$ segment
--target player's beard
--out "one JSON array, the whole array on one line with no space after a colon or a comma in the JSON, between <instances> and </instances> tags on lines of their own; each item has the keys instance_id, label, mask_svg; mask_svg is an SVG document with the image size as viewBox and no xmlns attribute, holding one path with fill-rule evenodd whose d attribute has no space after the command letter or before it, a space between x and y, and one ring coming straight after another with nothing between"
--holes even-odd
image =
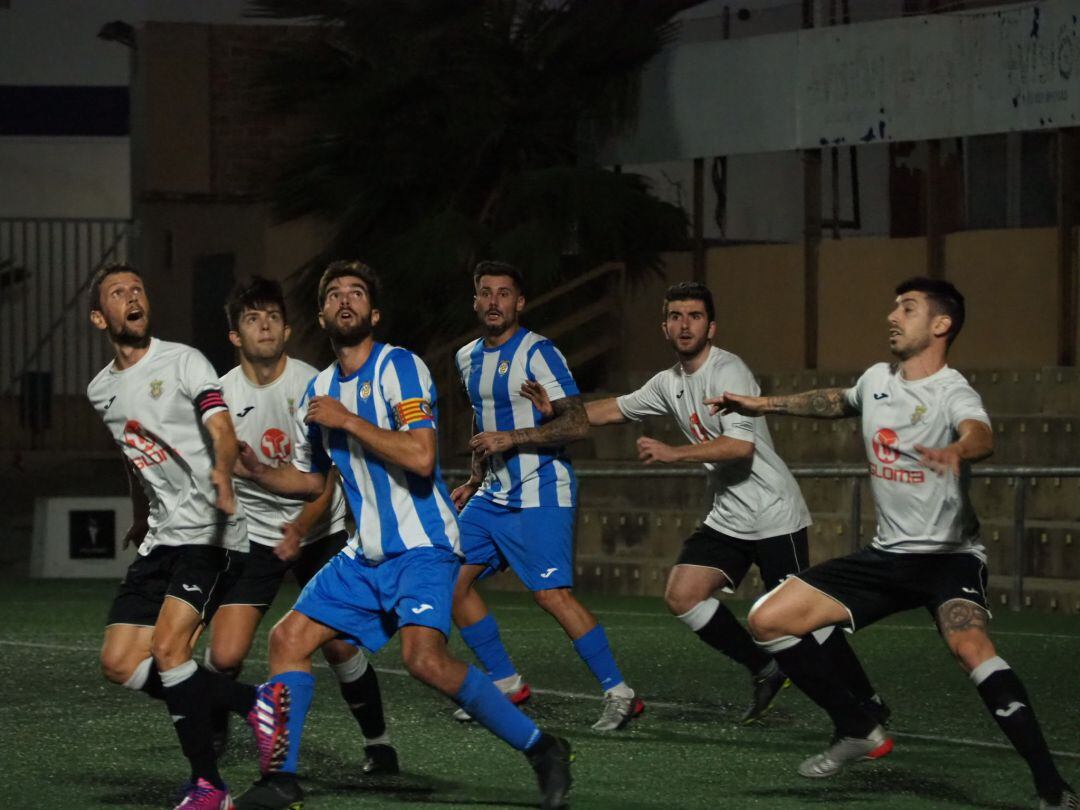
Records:
<instances>
[{"instance_id":1,"label":"player's beard","mask_svg":"<svg viewBox=\"0 0 1080 810\"><path fill-rule=\"evenodd\" d=\"M928 334L919 339L914 339L908 342L904 345L890 346L890 351L896 358L902 362L918 355L930 346L931 338ZM899 337L903 337L902 333Z\"/></svg>"},{"instance_id":2,"label":"player's beard","mask_svg":"<svg viewBox=\"0 0 1080 810\"><path fill-rule=\"evenodd\" d=\"M364 317L356 313L353 325L343 327L333 320L327 320L324 327L334 347L350 347L358 345L371 335L372 329L370 316Z\"/></svg>"},{"instance_id":3,"label":"player's beard","mask_svg":"<svg viewBox=\"0 0 1080 810\"><path fill-rule=\"evenodd\" d=\"M122 320L118 326L110 326L110 337L114 344L130 348L141 349L149 347L151 339L151 330L148 314L145 319L145 328L141 334L129 328L127 320Z\"/></svg>"},{"instance_id":4,"label":"player's beard","mask_svg":"<svg viewBox=\"0 0 1080 810\"><path fill-rule=\"evenodd\" d=\"M698 356L703 350L709 342L708 336L703 336L700 340L692 344L689 349L685 350L679 347L678 343L674 343L675 350L680 359L688 361Z\"/></svg>"}]
</instances>

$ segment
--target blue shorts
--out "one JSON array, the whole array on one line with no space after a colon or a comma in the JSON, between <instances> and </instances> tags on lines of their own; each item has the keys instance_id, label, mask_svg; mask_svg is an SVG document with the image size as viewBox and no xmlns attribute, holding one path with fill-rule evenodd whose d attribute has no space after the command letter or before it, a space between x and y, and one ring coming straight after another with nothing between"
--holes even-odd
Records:
<instances>
[{"instance_id":1,"label":"blue shorts","mask_svg":"<svg viewBox=\"0 0 1080 810\"><path fill-rule=\"evenodd\" d=\"M481 498L474 497L468 503L459 518L461 548L467 565L485 565L489 568L481 576L487 576L510 567L530 591L571 587L573 583L573 534L575 511L574 507L538 507L515 509L493 504Z\"/></svg>"},{"instance_id":2,"label":"blue shorts","mask_svg":"<svg viewBox=\"0 0 1080 810\"><path fill-rule=\"evenodd\" d=\"M338 631L342 638L373 653L382 648L402 625L419 625L436 629L448 638L450 634L452 595L460 564L459 558L451 551L433 547L414 548L374 566L350 557L343 551L334 556L306 585L292 609Z\"/></svg>"}]
</instances>

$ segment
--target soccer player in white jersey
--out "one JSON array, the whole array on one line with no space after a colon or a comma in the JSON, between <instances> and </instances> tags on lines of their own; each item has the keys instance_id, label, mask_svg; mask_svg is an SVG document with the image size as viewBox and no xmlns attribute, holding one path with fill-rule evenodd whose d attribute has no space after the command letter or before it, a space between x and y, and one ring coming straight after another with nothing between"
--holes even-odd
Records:
<instances>
[{"instance_id":1,"label":"soccer player in white jersey","mask_svg":"<svg viewBox=\"0 0 1080 810\"><path fill-rule=\"evenodd\" d=\"M454 593L454 620L464 640L498 687L516 703L529 697L529 689L510 660L494 620L474 585L479 578L510 567L544 610L551 614L567 633L575 649L604 690L604 706L594 731L616 731L642 712L645 705L625 681L614 658L603 627L572 593L573 575L572 542L577 493L575 476L561 445L584 436L588 426L578 389L561 353L547 339L520 326L518 319L525 302L520 271L502 262L480 262L474 272L474 308L486 334L458 350L455 361L473 408L472 462L470 479L452 492L453 502L461 511L462 550L466 556ZM551 395L553 418L541 424L540 414L520 390L529 381L539 381ZM465 711L454 714L460 720L470 719Z\"/></svg>"},{"instance_id":2,"label":"soccer player in white jersey","mask_svg":"<svg viewBox=\"0 0 1080 810\"><path fill-rule=\"evenodd\" d=\"M237 582L226 592L212 623L212 637L207 653L206 666L234 678L238 676L258 626L290 569L302 587L343 547L347 538L344 498L336 474L329 475L325 491L311 503L276 496L240 478L235 483L235 492L247 519L250 549ZM283 291L278 282L258 277L237 284L225 306L231 343L238 349L239 364L221 378L222 390L233 414L237 438L250 446L263 464L291 464L296 407L318 370L284 352L291 333ZM360 727L365 740L363 773L398 773L397 755L387 734L377 674L360 649L339 638L324 644L322 652L339 682L341 694ZM226 711L214 719L219 756L227 738L229 715Z\"/></svg>"},{"instance_id":3,"label":"soccer player in white jersey","mask_svg":"<svg viewBox=\"0 0 1080 810\"><path fill-rule=\"evenodd\" d=\"M490 731L526 755L538 776L544 807L564 807L570 784L570 751L566 741L541 732L533 722L512 705L482 672L451 657L447 651L453 589L460 565L457 518L437 462L435 389L426 365L410 351L375 341L372 331L380 319L378 276L363 262L332 262L319 280L319 322L329 336L338 360L313 379L297 411L293 464L276 466L264 465L250 448L242 448L240 472L261 486L280 495L313 499L323 492L331 466L339 472L357 529L345 548L313 577L290 612L272 630L270 644L271 682L289 688L289 706L275 705L275 718L285 720L288 752L282 766L263 770L264 778L237 802L241 810L296 807L303 795L295 775L302 727L312 695L311 654L337 637L375 653L400 629L404 664L411 675L455 700Z\"/></svg>"},{"instance_id":4,"label":"soccer player in white jersey","mask_svg":"<svg viewBox=\"0 0 1080 810\"><path fill-rule=\"evenodd\" d=\"M724 394L713 402L719 408L749 415L780 413L821 418L860 417L879 524L871 547L825 562L791 577L756 603L749 616L751 632L763 647L773 653L794 683L831 715L837 732L830 748L800 764L799 773L808 777L831 777L850 762L887 753L892 743L878 724L830 678L819 649L804 638L818 628L837 625L854 631L896 612L923 606L931 613L946 644L970 678L994 720L1031 769L1041 806L1077 808L1079 800L1055 768L1026 690L1017 675L997 653L988 633L986 554L979 538L979 525L968 498L969 466L993 452L993 433L981 399L961 375L946 364L947 350L965 322L964 299L950 282L915 277L900 284L888 320L890 349L897 363L872 365L850 389L826 389L788 396L765 397Z\"/></svg>"},{"instance_id":5,"label":"soccer player in white jersey","mask_svg":"<svg viewBox=\"0 0 1080 810\"><path fill-rule=\"evenodd\" d=\"M256 701L280 689L246 685L196 666L191 655L192 640L213 615L248 544L242 510L237 508L231 481L238 445L216 372L202 354L188 346L151 338L149 301L139 273L126 265L111 265L98 270L90 286L90 322L108 335L115 357L88 385L88 397L122 452L131 483L135 521L124 542L138 542L138 555L128 570L110 609L100 661L106 679L165 701L191 769L191 780L180 806L184 810L227 810L234 805L217 769L211 737L211 715L215 710L230 709L257 723ZM275 743L285 728L266 723L264 733L256 732L261 757L268 768L276 760Z\"/></svg>"},{"instance_id":6,"label":"soccer player in white jersey","mask_svg":"<svg viewBox=\"0 0 1080 810\"><path fill-rule=\"evenodd\" d=\"M749 368L738 356L712 345L716 327L715 303L709 289L698 282L681 282L670 287L664 295L661 331L679 359L675 366L661 371L634 393L587 402L586 409L590 426L620 424L666 414L674 418L690 444L672 446L648 436L637 439L639 458L646 464L701 461L708 471L714 498L710 513L684 544L666 585L665 600L670 610L706 643L746 668L751 674L752 698L740 721L754 722L767 711L787 679L770 654L760 649L729 609L712 595L719 590L734 592L752 565L757 565L766 591L809 565L807 530L811 518L795 479L774 449L765 419L732 414L722 416L711 413L704 400L730 390L757 396L760 389ZM855 697L884 722L889 710L878 697L842 633L826 627L816 634ZM550 411L549 397L541 385L529 382L524 392L544 415Z\"/></svg>"}]
</instances>

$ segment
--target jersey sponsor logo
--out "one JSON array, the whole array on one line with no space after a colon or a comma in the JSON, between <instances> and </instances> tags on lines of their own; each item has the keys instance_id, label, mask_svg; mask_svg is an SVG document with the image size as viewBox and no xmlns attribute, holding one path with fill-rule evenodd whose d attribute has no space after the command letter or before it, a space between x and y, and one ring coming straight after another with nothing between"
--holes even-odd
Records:
<instances>
[{"instance_id":1,"label":"jersey sponsor logo","mask_svg":"<svg viewBox=\"0 0 1080 810\"><path fill-rule=\"evenodd\" d=\"M995 710L995 715L1003 718L1007 718L1022 708L1026 708L1026 704L1017 701L1013 701L1004 709L999 709Z\"/></svg>"},{"instance_id":2,"label":"jersey sponsor logo","mask_svg":"<svg viewBox=\"0 0 1080 810\"><path fill-rule=\"evenodd\" d=\"M689 421L691 433L693 434L694 438L703 443L709 441L709 437L697 413L695 412L690 414Z\"/></svg>"},{"instance_id":3,"label":"jersey sponsor logo","mask_svg":"<svg viewBox=\"0 0 1080 810\"><path fill-rule=\"evenodd\" d=\"M125 424L121 440L124 444L133 449L140 455L129 458L136 468L142 470L164 462L169 458L166 450L157 444L153 439L146 435L142 426L137 420L128 420Z\"/></svg>"},{"instance_id":4,"label":"jersey sponsor logo","mask_svg":"<svg viewBox=\"0 0 1080 810\"><path fill-rule=\"evenodd\" d=\"M365 401L370 398L372 391L372 386L369 381L365 381L360 387L359 394L360 398Z\"/></svg>"},{"instance_id":5,"label":"jersey sponsor logo","mask_svg":"<svg viewBox=\"0 0 1080 810\"><path fill-rule=\"evenodd\" d=\"M546 579L548 578L559 569L556 567L551 567L544 572L539 575L540 577Z\"/></svg>"},{"instance_id":6,"label":"jersey sponsor logo","mask_svg":"<svg viewBox=\"0 0 1080 810\"><path fill-rule=\"evenodd\" d=\"M914 425L919 423L927 413L927 407L918 404L915 408L910 419L911 424Z\"/></svg>"},{"instance_id":7,"label":"jersey sponsor logo","mask_svg":"<svg viewBox=\"0 0 1080 810\"><path fill-rule=\"evenodd\" d=\"M497 368L497 373L501 376L505 376L509 371L510 365L507 360L502 360L504 361L500 362Z\"/></svg>"},{"instance_id":8,"label":"jersey sponsor logo","mask_svg":"<svg viewBox=\"0 0 1080 810\"><path fill-rule=\"evenodd\" d=\"M894 482L908 484L921 484L925 482L925 472L922 470L910 470L889 466L884 466L880 467L876 464L872 462L868 465L871 477L875 477Z\"/></svg>"},{"instance_id":9,"label":"jersey sponsor logo","mask_svg":"<svg viewBox=\"0 0 1080 810\"><path fill-rule=\"evenodd\" d=\"M103 410L108 410L116 399L116 395L113 395L104 406Z\"/></svg>"},{"instance_id":10,"label":"jersey sponsor logo","mask_svg":"<svg viewBox=\"0 0 1080 810\"><path fill-rule=\"evenodd\" d=\"M875 433L872 444L874 452L878 459L884 463L891 464L895 462L899 457L899 438L894 430L887 428L881 428Z\"/></svg>"},{"instance_id":11,"label":"jersey sponsor logo","mask_svg":"<svg viewBox=\"0 0 1080 810\"><path fill-rule=\"evenodd\" d=\"M236 414L238 418L242 418L252 411L256 406L250 405L246 407L240 412Z\"/></svg>"},{"instance_id":12,"label":"jersey sponsor logo","mask_svg":"<svg viewBox=\"0 0 1080 810\"><path fill-rule=\"evenodd\" d=\"M163 392L164 380L154 380L150 382L149 389L149 393L150 397L156 400L162 395Z\"/></svg>"},{"instance_id":13,"label":"jersey sponsor logo","mask_svg":"<svg viewBox=\"0 0 1080 810\"><path fill-rule=\"evenodd\" d=\"M292 448L288 435L279 429L271 427L266 430L261 437L260 446L263 453L267 458L280 462L285 462L289 460Z\"/></svg>"},{"instance_id":14,"label":"jersey sponsor logo","mask_svg":"<svg viewBox=\"0 0 1080 810\"><path fill-rule=\"evenodd\" d=\"M399 428L417 422L426 421L432 419L432 410L429 402L421 398L404 399L394 407L395 422Z\"/></svg>"},{"instance_id":15,"label":"jersey sponsor logo","mask_svg":"<svg viewBox=\"0 0 1080 810\"><path fill-rule=\"evenodd\" d=\"M423 603L418 607L411 609L413 613L418 615L423 613L429 610L434 610L434 608L431 604Z\"/></svg>"},{"instance_id":16,"label":"jersey sponsor logo","mask_svg":"<svg viewBox=\"0 0 1080 810\"><path fill-rule=\"evenodd\" d=\"M882 400L888 397L888 393L874 393L873 396L874 400Z\"/></svg>"},{"instance_id":17,"label":"jersey sponsor logo","mask_svg":"<svg viewBox=\"0 0 1080 810\"><path fill-rule=\"evenodd\" d=\"M202 593L201 587L197 585L182 584L183 591L195 593L194 592Z\"/></svg>"}]
</instances>

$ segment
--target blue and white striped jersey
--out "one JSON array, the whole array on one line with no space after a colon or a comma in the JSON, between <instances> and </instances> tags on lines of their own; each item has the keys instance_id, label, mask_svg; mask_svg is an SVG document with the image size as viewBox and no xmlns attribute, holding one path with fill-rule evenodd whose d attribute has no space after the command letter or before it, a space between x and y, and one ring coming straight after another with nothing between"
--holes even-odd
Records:
<instances>
[{"instance_id":1,"label":"blue and white striped jersey","mask_svg":"<svg viewBox=\"0 0 1080 810\"><path fill-rule=\"evenodd\" d=\"M367 452L356 439L345 432L303 423L312 396L330 396L375 426L389 430L436 429L436 391L428 369L419 357L405 349L376 342L367 361L356 373L344 378L336 362L312 380L296 412L296 444L293 463L302 472L328 472L331 464L338 468L357 530L346 545L345 553L373 565L417 547L434 546L460 553L456 511L450 498L437 460L432 477L418 476Z\"/></svg>"},{"instance_id":2,"label":"blue and white striped jersey","mask_svg":"<svg viewBox=\"0 0 1080 810\"><path fill-rule=\"evenodd\" d=\"M511 339L499 347L487 348L481 338L461 348L454 359L473 408L477 432L518 430L535 427L541 423L540 415L531 402L519 393L525 380L538 381L543 385L552 401L580 394L564 357L549 339L520 327ZM476 496L498 504L515 508L576 506L577 485L573 470L561 447L516 449L487 457L487 476Z\"/></svg>"}]
</instances>

